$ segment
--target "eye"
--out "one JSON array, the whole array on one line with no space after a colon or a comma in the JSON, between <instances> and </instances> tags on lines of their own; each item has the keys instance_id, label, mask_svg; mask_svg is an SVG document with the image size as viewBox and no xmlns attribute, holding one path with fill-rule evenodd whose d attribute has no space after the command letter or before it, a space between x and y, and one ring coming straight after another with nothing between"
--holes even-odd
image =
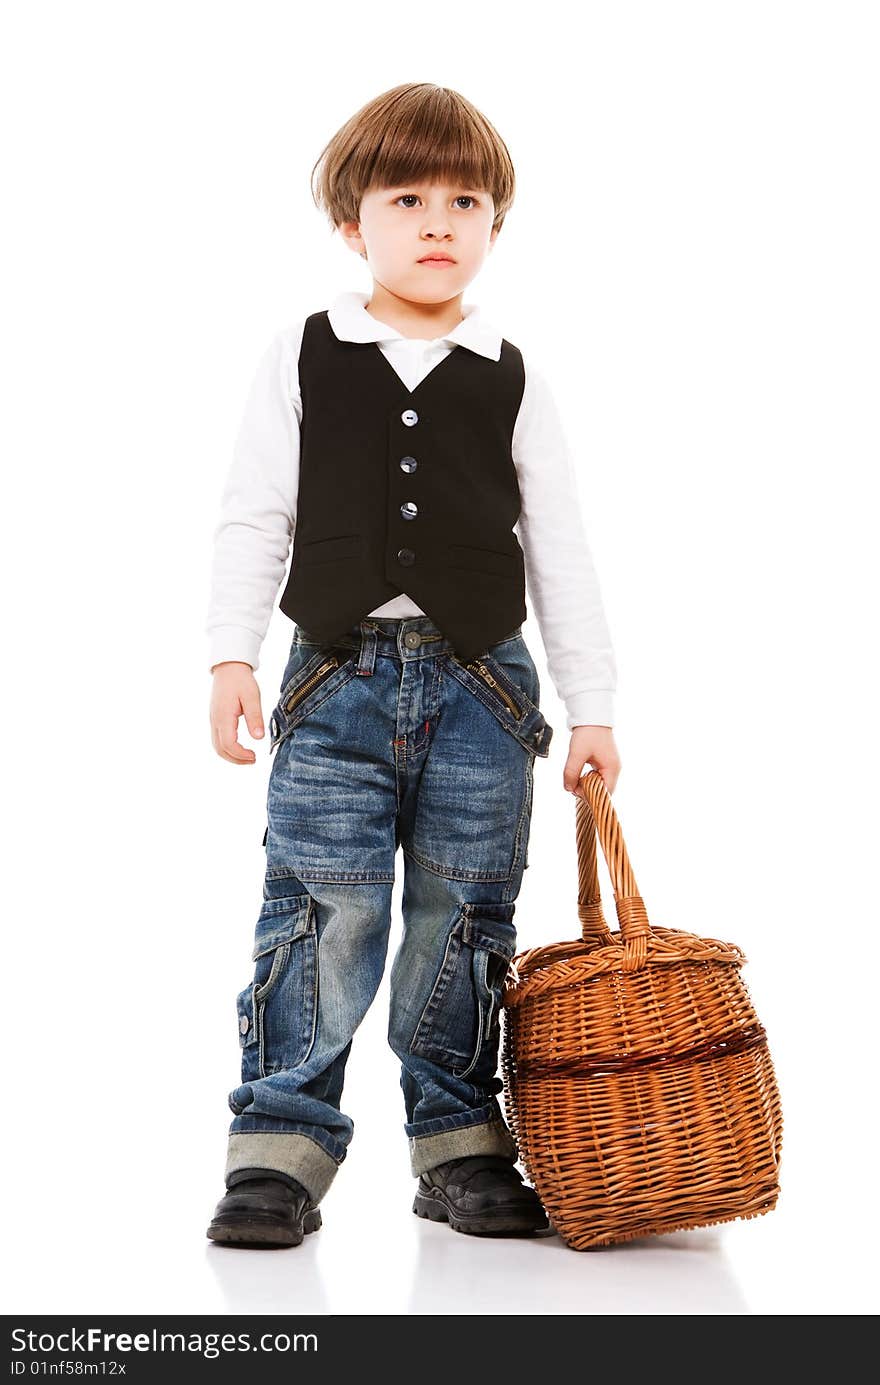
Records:
<instances>
[{"instance_id":1,"label":"eye","mask_svg":"<svg viewBox=\"0 0 880 1385\"><path fill-rule=\"evenodd\" d=\"M420 200L417 194L406 194L399 196L396 200L397 203L404 202L410 207L414 201ZM455 200L457 203L466 202L478 205L477 200L471 195L468 194L464 195L459 195ZM469 206L463 210L471 210Z\"/></svg>"}]
</instances>

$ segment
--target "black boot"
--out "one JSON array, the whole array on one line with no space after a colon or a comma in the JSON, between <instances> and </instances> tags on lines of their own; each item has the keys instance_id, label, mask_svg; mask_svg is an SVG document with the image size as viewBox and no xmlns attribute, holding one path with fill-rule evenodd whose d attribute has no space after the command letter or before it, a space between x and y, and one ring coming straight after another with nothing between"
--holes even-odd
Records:
<instances>
[{"instance_id":1,"label":"black boot","mask_svg":"<svg viewBox=\"0 0 880 1385\"><path fill-rule=\"evenodd\" d=\"M529 1234L548 1227L548 1221L535 1190L523 1183L522 1176L510 1160L498 1155L477 1155L463 1157L442 1163L421 1175L413 1207L416 1214L434 1221L448 1222L453 1230L480 1235L514 1236Z\"/></svg>"},{"instance_id":2,"label":"black boot","mask_svg":"<svg viewBox=\"0 0 880 1385\"><path fill-rule=\"evenodd\" d=\"M227 1180L227 1192L216 1207L213 1219L207 1231L207 1237L218 1243L254 1248L267 1247L291 1247L301 1244L305 1234L317 1230L322 1223L320 1210L312 1204L307 1192L293 1177L270 1170L260 1169L244 1169L231 1174Z\"/></svg>"}]
</instances>

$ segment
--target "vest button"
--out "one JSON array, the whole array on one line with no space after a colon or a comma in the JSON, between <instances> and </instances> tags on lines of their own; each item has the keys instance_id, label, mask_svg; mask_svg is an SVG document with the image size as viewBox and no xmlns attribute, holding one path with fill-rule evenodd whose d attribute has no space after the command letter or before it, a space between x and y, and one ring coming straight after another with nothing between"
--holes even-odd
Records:
<instances>
[{"instance_id":1,"label":"vest button","mask_svg":"<svg viewBox=\"0 0 880 1385\"><path fill-rule=\"evenodd\" d=\"M399 463L400 469L409 474L415 471L418 464L416 459L411 456L404 456Z\"/></svg>"},{"instance_id":2,"label":"vest button","mask_svg":"<svg viewBox=\"0 0 880 1385\"><path fill-rule=\"evenodd\" d=\"M412 565L415 561L415 554L411 549L403 548L397 552L398 561L403 565L408 566Z\"/></svg>"},{"instance_id":3,"label":"vest button","mask_svg":"<svg viewBox=\"0 0 880 1385\"><path fill-rule=\"evenodd\" d=\"M400 508L400 512L402 517L407 520L412 520L418 515L418 508L415 502L405 502Z\"/></svg>"},{"instance_id":4,"label":"vest button","mask_svg":"<svg viewBox=\"0 0 880 1385\"><path fill-rule=\"evenodd\" d=\"M402 422L408 426L414 426L418 421L418 415L416 411L412 409L406 409L401 415Z\"/></svg>"}]
</instances>

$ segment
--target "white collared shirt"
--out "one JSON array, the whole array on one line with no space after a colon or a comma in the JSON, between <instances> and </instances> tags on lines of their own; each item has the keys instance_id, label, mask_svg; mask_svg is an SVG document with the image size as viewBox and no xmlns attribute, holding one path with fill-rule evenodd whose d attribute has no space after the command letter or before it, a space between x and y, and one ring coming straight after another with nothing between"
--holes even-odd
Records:
<instances>
[{"instance_id":1,"label":"white collared shirt","mask_svg":"<svg viewBox=\"0 0 880 1385\"><path fill-rule=\"evenodd\" d=\"M549 674L566 711L567 728L583 724L612 726L616 664L594 566L582 523L572 460L553 396L545 378L524 352L525 388L511 441L521 500L521 513L513 531L523 549L527 591L540 628ZM210 665L234 659L258 667L260 650L285 573L296 521L302 408L298 364L304 318L277 333L260 362L248 396L222 499L220 519L215 532L207 631L210 641ZM369 294L353 290L339 295L328 312L330 326L341 340L376 343L410 391L452 350L462 346L496 361L500 358L502 334L484 319L476 303L462 304L463 320L446 336L430 340L407 338L366 311ZM406 617L427 614L403 593L366 614L377 616Z\"/></svg>"}]
</instances>

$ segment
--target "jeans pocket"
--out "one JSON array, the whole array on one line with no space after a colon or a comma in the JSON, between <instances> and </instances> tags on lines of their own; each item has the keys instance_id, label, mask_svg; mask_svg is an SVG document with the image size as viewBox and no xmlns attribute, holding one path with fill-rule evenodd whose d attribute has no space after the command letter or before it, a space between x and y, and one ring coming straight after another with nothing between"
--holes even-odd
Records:
<instances>
[{"instance_id":1,"label":"jeans pocket","mask_svg":"<svg viewBox=\"0 0 880 1385\"><path fill-rule=\"evenodd\" d=\"M516 948L516 931L512 920L516 903L463 903L447 940L443 960L411 1043L409 1052L449 1068L455 1077L489 1081L495 1073L500 1026L499 1013L507 971Z\"/></svg>"},{"instance_id":2,"label":"jeans pocket","mask_svg":"<svg viewBox=\"0 0 880 1385\"><path fill-rule=\"evenodd\" d=\"M242 1049L242 1080L246 1082L297 1066L307 1059L314 1043L317 1015L317 934L313 898L306 894L264 901L257 924L252 959L256 964L253 982L238 995L239 1038Z\"/></svg>"},{"instance_id":3,"label":"jeans pocket","mask_svg":"<svg viewBox=\"0 0 880 1385\"><path fill-rule=\"evenodd\" d=\"M460 683L480 700L505 728L532 754L547 758L553 730L539 708L540 686L536 668L523 638L519 636L501 642L476 659L463 663L451 655L446 665Z\"/></svg>"},{"instance_id":4,"label":"jeans pocket","mask_svg":"<svg viewBox=\"0 0 880 1385\"><path fill-rule=\"evenodd\" d=\"M357 664L353 653L346 648L297 644L289 659L281 694L270 719L271 751L275 749L279 743L319 705L337 692L356 674Z\"/></svg>"}]
</instances>

